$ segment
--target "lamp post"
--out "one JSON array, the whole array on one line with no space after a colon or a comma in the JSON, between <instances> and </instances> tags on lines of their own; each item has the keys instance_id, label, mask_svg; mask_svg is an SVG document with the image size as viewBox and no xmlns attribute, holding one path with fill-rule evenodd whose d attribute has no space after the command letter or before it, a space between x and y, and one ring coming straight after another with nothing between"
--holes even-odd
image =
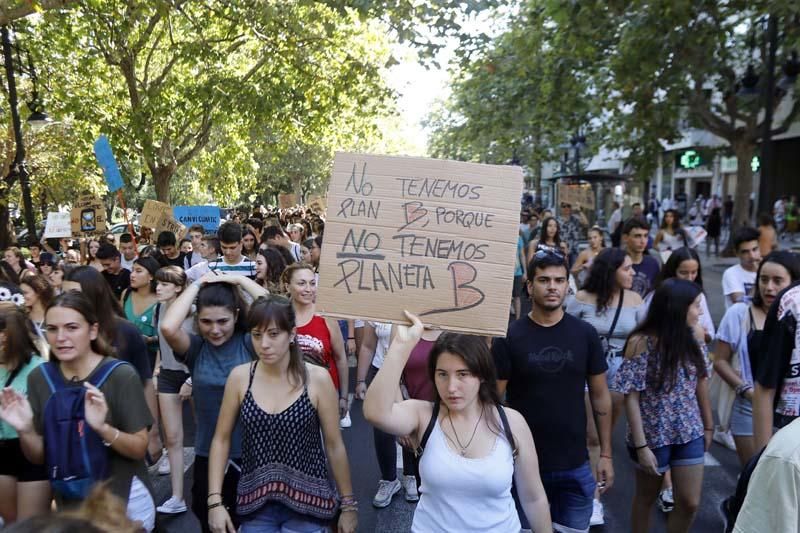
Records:
<instances>
[{"instance_id":1,"label":"lamp post","mask_svg":"<svg viewBox=\"0 0 800 533\"><path fill-rule=\"evenodd\" d=\"M27 228L30 242L35 242L38 238L35 222L30 186L30 177L25 164L26 152L23 139L22 126L19 111L19 104L15 77L14 62L10 30L5 24L0 30L6 78L8 86L9 104L11 110L12 124L15 141L15 156L9 171L12 175L16 174L19 179L23 202L25 224ZM28 105L32 112L28 120L29 124L35 128L52 122L43 110L39 99L35 71L29 57L29 70L34 83L33 98Z\"/></svg>"}]
</instances>

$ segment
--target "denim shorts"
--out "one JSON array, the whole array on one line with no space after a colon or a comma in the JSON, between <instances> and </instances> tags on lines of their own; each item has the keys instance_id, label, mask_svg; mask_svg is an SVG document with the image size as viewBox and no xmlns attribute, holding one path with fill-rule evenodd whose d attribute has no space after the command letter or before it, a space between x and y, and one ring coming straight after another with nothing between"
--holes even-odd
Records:
<instances>
[{"instance_id":1,"label":"denim shorts","mask_svg":"<svg viewBox=\"0 0 800 533\"><path fill-rule=\"evenodd\" d=\"M729 424L732 435L737 436L753 436L753 423L752 404L750 400L736 397L733 404Z\"/></svg>"},{"instance_id":2,"label":"denim shorts","mask_svg":"<svg viewBox=\"0 0 800 533\"><path fill-rule=\"evenodd\" d=\"M593 500L596 487L596 483L588 461L576 469L540 473L543 484L548 498L553 525L559 531L566 533L587 533L593 509ZM523 529L530 529L530 525L520 505L515 490L513 493L520 520Z\"/></svg>"},{"instance_id":3,"label":"denim shorts","mask_svg":"<svg viewBox=\"0 0 800 533\"><path fill-rule=\"evenodd\" d=\"M624 358L621 354L618 356L606 357L608 367L606 372L607 382L610 389L614 377L621 366L623 362Z\"/></svg>"},{"instance_id":4,"label":"denim shorts","mask_svg":"<svg viewBox=\"0 0 800 533\"><path fill-rule=\"evenodd\" d=\"M669 445L651 449L657 461L659 474L667 471L670 467L700 465L704 464L705 446L703 437L699 437L687 443L681 444ZM637 451L632 446L627 446L629 455L636 464L636 468L643 468L639 465Z\"/></svg>"},{"instance_id":5,"label":"denim shorts","mask_svg":"<svg viewBox=\"0 0 800 533\"><path fill-rule=\"evenodd\" d=\"M306 515L300 514L277 502L268 502L257 511L246 517L242 516L242 522L238 533L329 533L330 525Z\"/></svg>"}]
</instances>

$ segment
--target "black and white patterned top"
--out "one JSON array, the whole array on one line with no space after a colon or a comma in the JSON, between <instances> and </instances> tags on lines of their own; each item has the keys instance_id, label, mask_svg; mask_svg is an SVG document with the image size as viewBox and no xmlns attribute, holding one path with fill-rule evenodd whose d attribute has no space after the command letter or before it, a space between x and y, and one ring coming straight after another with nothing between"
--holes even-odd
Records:
<instances>
[{"instance_id":1,"label":"black and white patterned top","mask_svg":"<svg viewBox=\"0 0 800 533\"><path fill-rule=\"evenodd\" d=\"M242 471L238 487L237 510L240 515L252 514L269 501L278 502L298 513L325 520L333 519L338 507L338 495L334 485L328 475L327 460L321 433L318 414L310 400L306 386L298 399L284 410L276 414L268 413L258 406L251 392L257 361L251 364L249 386L241 406L240 419L242 430Z\"/></svg>"}]
</instances>

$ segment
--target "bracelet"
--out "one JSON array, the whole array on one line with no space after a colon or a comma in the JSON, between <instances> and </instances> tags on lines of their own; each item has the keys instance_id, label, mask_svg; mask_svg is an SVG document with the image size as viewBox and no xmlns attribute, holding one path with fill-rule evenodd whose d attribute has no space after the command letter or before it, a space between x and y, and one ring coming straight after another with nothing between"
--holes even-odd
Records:
<instances>
[{"instance_id":1,"label":"bracelet","mask_svg":"<svg viewBox=\"0 0 800 533\"><path fill-rule=\"evenodd\" d=\"M218 507L222 507L224 505L222 501L220 501L215 503L207 505L207 510L211 510Z\"/></svg>"},{"instance_id":2,"label":"bracelet","mask_svg":"<svg viewBox=\"0 0 800 533\"><path fill-rule=\"evenodd\" d=\"M340 511L343 512L358 512L358 506L356 505L342 505L344 506L340 506Z\"/></svg>"},{"instance_id":3,"label":"bracelet","mask_svg":"<svg viewBox=\"0 0 800 533\"><path fill-rule=\"evenodd\" d=\"M633 448L637 451L641 449L647 448L648 446L649 445L645 444L644 445Z\"/></svg>"},{"instance_id":4,"label":"bracelet","mask_svg":"<svg viewBox=\"0 0 800 533\"><path fill-rule=\"evenodd\" d=\"M119 438L120 434L120 430L117 428L115 428L115 435L113 439L109 442L108 442L104 440L102 441L104 446L107 447L111 447L115 441Z\"/></svg>"},{"instance_id":5,"label":"bracelet","mask_svg":"<svg viewBox=\"0 0 800 533\"><path fill-rule=\"evenodd\" d=\"M606 458L610 460L613 458L609 455L600 454L599 457L604 458Z\"/></svg>"},{"instance_id":6,"label":"bracelet","mask_svg":"<svg viewBox=\"0 0 800 533\"><path fill-rule=\"evenodd\" d=\"M348 337L347 341L348 340L355 340L355 338L353 337Z\"/></svg>"},{"instance_id":7,"label":"bracelet","mask_svg":"<svg viewBox=\"0 0 800 533\"><path fill-rule=\"evenodd\" d=\"M736 387L736 395L741 398L745 400L745 395L747 391L752 389L753 387L749 384L745 382L743 382L743 383Z\"/></svg>"},{"instance_id":8,"label":"bracelet","mask_svg":"<svg viewBox=\"0 0 800 533\"><path fill-rule=\"evenodd\" d=\"M207 499L215 495L219 495L221 496L223 495L219 492L213 492L208 494Z\"/></svg>"},{"instance_id":9,"label":"bracelet","mask_svg":"<svg viewBox=\"0 0 800 533\"><path fill-rule=\"evenodd\" d=\"M360 383L366 383L366 380L357 380L357 384Z\"/></svg>"},{"instance_id":10,"label":"bracelet","mask_svg":"<svg viewBox=\"0 0 800 533\"><path fill-rule=\"evenodd\" d=\"M191 378L186 378L188 379L184 383L190 387L194 386L193 385L192 380Z\"/></svg>"},{"instance_id":11,"label":"bracelet","mask_svg":"<svg viewBox=\"0 0 800 533\"><path fill-rule=\"evenodd\" d=\"M713 432L714 430L714 428L704 428L705 433L706 432L710 432L708 431Z\"/></svg>"}]
</instances>

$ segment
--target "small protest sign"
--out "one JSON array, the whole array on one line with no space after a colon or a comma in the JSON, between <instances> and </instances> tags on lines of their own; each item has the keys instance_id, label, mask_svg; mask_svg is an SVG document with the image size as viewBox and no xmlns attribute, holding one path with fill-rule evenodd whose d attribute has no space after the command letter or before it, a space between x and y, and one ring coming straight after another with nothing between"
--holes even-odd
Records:
<instances>
[{"instance_id":1,"label":"small protest sign","mask_svg":"<svg viewBox=\"0 0 800 533\"><path fill-rule=\"evenodd\" d=\"M43 236L45 238L59 238L70 237L72 236L71 213L49 212L47 218L45 229Z\"/></svg>"},{"instance_id":2,"label":"small protest sign","mask_svg":"<svg viewBox=\"0 0 800 533\"><path fill-rule=\"evenodd\" d=\"M101 199L90 195L84 195L78 199L71 210L70 223L72 236L77 237L96 235L106 232L106 220L105 207Z\"/></svg>"},{"instance_id":3,"label":"small protest sign","mask_svg":"<svg viewBox=\"0 0 800 533\"><path fill-rule=\"evenodd\" d=\"M279 208L284 209L294 207L297 203L296 194L278 194L279 204Z\"/></svg>"},{"instance_id":4,"label":"small protest sign","mask_svg":"<svg viewBox=\"0 0 800 533\"><path fill-rule=\"evenodd\" d=\"M558 183L559 203L568 203L574 207L579 206L584 209L595 210L595 200L594 193L590 185L566 184Z\"/></svg>"},{"instance_id":5,"label":"small protest sign","mask_svg":"<svg viewBox=\"0 0 800 533\"><path fill-rule=\"evenodd\" d=\"M205 233L216 233L220 225L220 208L217 206L173 206L173 215L175 220L188 227L195 224L199 224L203 226Z\"/></svg>"},{"instance_id":6,"label":"small protest sign","mask_svg":"<svg viewBox=\"0 0 800 533\"><path fill-rule=\"evenodd\" d=\"M310 198L308 204L312 211L316 213L321 214L325 213L327 207L326 198L318 196Z\"/></svg>"},{"instance_id":7,"label":"small protest sign","mask_svg":"<svg viewBox=\"0 0 800 533\"><path fill-rule=\"evenodd\" d=\"M521 168L418 158L336 153L327 199L329 207L320 270L317 310L325 315L342 318L361 318L384 322L407 323L403 309L418 314L426 324L448 330L489 335L505 335L513 283L518 229L519 202L523 181Z\"/></svg>"},{"instance_id":8,"label":"small protest sign","mask_svg":"<svg viewBox=\"0 0 800 533\"><path fill-rule=\"evenodd\" d=\"M165 203L153 200L146 200L141 213L139 223L140 226L154 229L158 227L158 224L165 212L168 216L172 216L172 211L170 206Z\"/></svg>"},{"instance_id":9,"label":"small protest sign","mask_svg":"<svg viewBox=\"0 0 800 533\"><path fill-rule=\"evenodd\" d=\"M101 135L94 144L94 149L97 160L102 169L108 188L109 192L114 192L123 187L124 185L117 163L114 157L112 149L108 139L105 135Z\"/></svg>"},{"instance_id":10,"label":"small protest sign","mask_svg":"<svg viewBox=\"0 0 800 533\"><path fill-rule=\"evenodd\" d=\"M154 233L157 238L160 233L164 231L169 231L173 233L178 241L181 239L187 234L187 228L182 224L171 216L166 212L162 214Z\"/></svg>"}]
</instances>

